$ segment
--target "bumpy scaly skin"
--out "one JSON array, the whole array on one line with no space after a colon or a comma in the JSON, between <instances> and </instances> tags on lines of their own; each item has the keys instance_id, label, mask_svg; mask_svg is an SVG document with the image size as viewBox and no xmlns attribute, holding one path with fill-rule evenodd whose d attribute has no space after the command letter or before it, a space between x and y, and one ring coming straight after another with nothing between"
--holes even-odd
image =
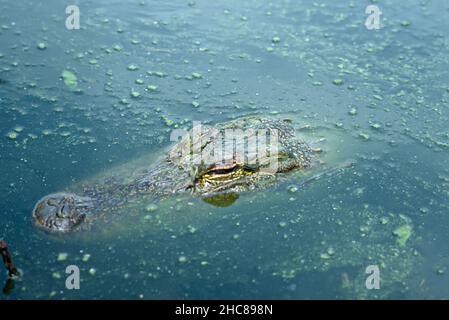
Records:
<instances>
[{"instance_id":1,"label":"bumpy scaly skin","mask_svg":"<svg viewBox=\"0 0 449 320\"><path fill-rule=\"evenodd\" d=\"M72 231L81 225L85 220L90 211L94 209L94 201L89 197L82 197L75 194L67 193L56 193L44 197L37 203L33 211L33 218L36 224L45 228L45 229L58 231L63 233Z\"/></svg>"},{"instance_id":2,"label":"bumpy scaly skin","mask_svg":"<svg viewBox=\"0 0 449 320\"><path fill-rule=\"evenodd\" d=\"M82 196L69 193L59 193L46 196L37 203L33 211L33 217L37 225L49 231L66 232L76 230L91 216L100 211L106 211L126 204L127 200L140 194L149 193L162 197L184 192L189 192L195 196L208 197L225 193L241 192L269 186L275 181L277 174L298 169L305 169L311 166L313 152L306 143L295 138L294 130L289 121L251 117L238 119L211 127L204 127L200 130L193 129L190 135L184 136L165 156L161 161L144 171L140 176L130 183L93 186L85 190ZM224 148L219 158L214 157L213 148L223 144L223 132L227 140L232 133L233 148ZM270 152L256 152L261 144L255 149L248 148L250 141L262 141L262 147ZM265 145L267 133L270 138L270 143ZM240 150L250 150L254 152L244 153Z\"/></svg>"}]
</instances>

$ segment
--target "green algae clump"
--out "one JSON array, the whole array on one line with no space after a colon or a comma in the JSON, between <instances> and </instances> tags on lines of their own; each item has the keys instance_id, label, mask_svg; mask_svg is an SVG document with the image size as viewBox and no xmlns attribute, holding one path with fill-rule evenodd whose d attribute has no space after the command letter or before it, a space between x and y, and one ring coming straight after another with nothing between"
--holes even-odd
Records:
<instances>
[{"instance_id":1,"label":"green algae clump","mask_svg":"<svg viewBox=\"0 0 449 320\"><path fill-rule=\"evenodd\" d=\"M393 231L393 233L397 238L397 243L402 247L406 245L406 243L410 237L412 232L412 227L409 225L404 225L397 228Z\"/></svg>"},{"instance_id":2,"label":"green algae clump","mask_svg":"<svg viewBox=\"0 0 449 320\"><path fill-rule=\"evenodd\" d=\"M77 86L77 79L76 75L72 72L67 70L64 70L62 74L62 77L65 84L70 90L75 90Z\"/></svg>"}]
</instances>

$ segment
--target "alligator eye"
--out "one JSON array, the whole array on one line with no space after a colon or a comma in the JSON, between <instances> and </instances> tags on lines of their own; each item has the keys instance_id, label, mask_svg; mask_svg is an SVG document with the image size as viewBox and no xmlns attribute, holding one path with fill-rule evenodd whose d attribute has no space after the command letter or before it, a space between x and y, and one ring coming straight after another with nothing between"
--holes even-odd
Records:
<instances>
[{"instance_id":1,"label":"alligator eye","mask_svg":"<svg viewBox=\"0 0 449 320\"><path fill-rule=\"evenodd\" d=\"M223 175L228 174L237 170L239 168L236 166L232 166L228 167L215 167L207 171L206 174Z\"/></svg>"}]
</instances>

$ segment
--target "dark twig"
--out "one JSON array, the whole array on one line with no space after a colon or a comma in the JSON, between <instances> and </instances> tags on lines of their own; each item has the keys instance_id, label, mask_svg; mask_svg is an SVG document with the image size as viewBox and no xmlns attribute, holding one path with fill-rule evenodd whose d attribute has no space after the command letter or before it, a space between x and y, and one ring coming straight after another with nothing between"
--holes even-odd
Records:
<instances>
[{"instance_id":1,"label":"dark twig","mask_svg":"<svg viewBox=\"0 0 449 320\"><path fill-rule=\"evenodd\" d=\"M10 254L8 250L8 247L5 241L0 240L0 253L3 259L3 262L9 274L9 277L16 277L20 276L20 274L18 270L15 266L13 262Z\"/></svg>"}]
</instances>

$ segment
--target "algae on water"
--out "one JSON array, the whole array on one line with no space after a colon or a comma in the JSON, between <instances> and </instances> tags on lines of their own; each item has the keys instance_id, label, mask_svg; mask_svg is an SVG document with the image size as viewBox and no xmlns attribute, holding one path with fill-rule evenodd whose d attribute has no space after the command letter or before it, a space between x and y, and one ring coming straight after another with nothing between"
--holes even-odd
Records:
<instances>
[{"instance_id":1,"label":"algae on water","mask_svg":"<svg viewBox=\"0 0 449 320\"><path fill-rule=\"evenodd\" d=\"M397 238L397 243L401 246L405 246L406 243L410 237L411 236L412 228L410 225L406 224L397 228L393 231L393 233Z\"/></svg>"},{"instance_id":2,"label":"algae on water","mask_svg":"<svg viewBox=\"0 0 449 320\"><path fill-rule=\"evenodd\" d=\"M71 90L73 90L77 88L77 79L76 75L72 72L67 70L64 70L62 74L63 79L66 86Z\"/></svg>"}]
</instances>

